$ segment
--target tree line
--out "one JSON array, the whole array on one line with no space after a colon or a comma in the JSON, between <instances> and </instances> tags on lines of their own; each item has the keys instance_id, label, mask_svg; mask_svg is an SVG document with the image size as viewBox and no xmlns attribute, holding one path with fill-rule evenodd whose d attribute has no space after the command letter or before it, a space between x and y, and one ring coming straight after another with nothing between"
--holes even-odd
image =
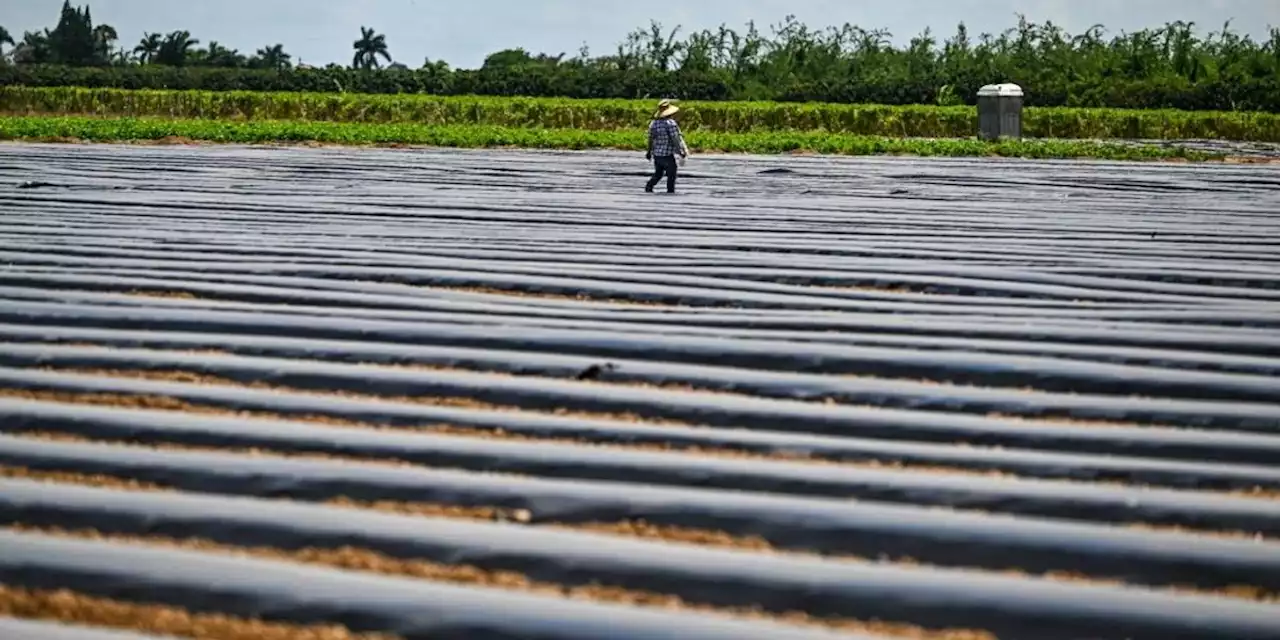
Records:
<instances>
[{"instance_id":1,"label":"tree line","mask_svg":"<svg viewBox=\"0 0 1280 640\"><path fill-rule=\"evenodd\" d=\"M685 34L656 23L630 33L613 51L596 56L584 47L573 56L509 49L490 54L479 69L456 69L430 58L415 70L393 61L386 37L365 26L353 44L351 66L331 64L319 69L296 64L278 43L246 56L212 41L202 48L188 31L147 35L135 48L117 47L116 31L108 25L94 25L88 9L65 4L57 27L39 33L27 32L19 43L0 27L0 44L13 45L4 57L12 62L0 70L0 84L108 86L127 88L166 88L506 95L612 98L678 97L683 99L809 101L894 104L971 104L983 84L1014 81L1028 90L1027 104L1045 106L1251 110L1280 112L1280 28L1271 28L1267 41L1257 41L1227 25L1202 37L1190 22L1172 22L1161 27L1111 35L1100 24L1075 35L1050 22L1036 23L1020 16L1017 25L1001 33L972 35L962 23L951 37L939 40L928 29L902 46L893 46L889 32L850 25L815 30L789 16L764 32L751 22L742 31L724 27Z\"/></svg>"},{"instance_id":2,"label":"tree line","mask_svg":"<svg viewBox=\"0 0 1280 640\"><path fill-rule=\"evenodd\" d=\"M144 65L182 67L287 71L294 68L293 56L287 53L282 44L267 45L248 55L211 40L205 47L188 30L176 30L167 34L146 33L138 44L131 48L118 46L118 32L108 24L94 25L90 7L73 7L68 0L64 0L58 22L52 29L24 33L22 40L15 40L12 34L0 24L0 60L17 65L58 65L74 67L124 67ZM373 29L362 27L360 38L353 43L353 68L380 69L382 60L391 61L385 36L376 33ZM11 46L12 50L5 53L5 45Z\"/></svg>"}]
</instances>

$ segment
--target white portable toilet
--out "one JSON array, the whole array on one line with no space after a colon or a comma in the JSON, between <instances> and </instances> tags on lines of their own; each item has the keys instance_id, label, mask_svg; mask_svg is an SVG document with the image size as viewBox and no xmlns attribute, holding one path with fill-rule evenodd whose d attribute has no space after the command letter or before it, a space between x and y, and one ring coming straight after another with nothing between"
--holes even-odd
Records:
<instances>
[{"instance_id":1,"label":"white portable toilet","mask_svg":"<svg viewBox=\"0 0 1280 640\"><path fill-rule=\"evenodd\" d=\"M978 93L979 137L988 140L997 140L1003 138L1021 139L1022 135L1022 114L1024 93L1020 85L1009 83L987 85L981 88Z\"/></svg>"}]
</instances>

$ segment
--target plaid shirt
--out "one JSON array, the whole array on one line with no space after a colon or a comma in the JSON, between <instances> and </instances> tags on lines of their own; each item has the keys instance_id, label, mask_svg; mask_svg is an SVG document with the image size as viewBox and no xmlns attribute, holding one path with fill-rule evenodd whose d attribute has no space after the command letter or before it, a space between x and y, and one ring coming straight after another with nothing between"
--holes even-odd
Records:
<instances>
[{"instance_id":1,"label":"plaid shirt","mask_svg":"<svg viewBox=\"0 0 1280 640\"><path fill-rule=\"evenodd\" d=\"M653 156L658 157L674 156L678 153L685 154L687 148L678 125L673 119L663 118L652 121L649 128L649 149Z\"/></svg>"}]
</instances>

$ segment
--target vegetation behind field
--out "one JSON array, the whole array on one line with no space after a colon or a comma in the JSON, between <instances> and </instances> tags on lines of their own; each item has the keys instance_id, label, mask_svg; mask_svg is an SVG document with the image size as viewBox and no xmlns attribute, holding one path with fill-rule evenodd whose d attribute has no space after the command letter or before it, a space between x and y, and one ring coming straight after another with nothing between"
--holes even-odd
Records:
<instances>
[{"instance_id":1,"label":"vegetation behind field","mask_svg":"<svg viewBox=\"0 0 1280 640\"><path fill-rule=\"evenodd\" d=\"M149 34L135 45L120 43L112 26L93 23L89 10L67 4L54 28L13 37L0 28L0 46L6 45L8 63L0 65L0 85L144 88L605 98L715 100L953 105L972 104L979 86L996 82L1015 82L1026 88L1028 105L1085 107L1280 112L1280 28L1272 28L1268 39L1260 43L1225 26L1202 37L1191 23L1179 22L1137 32L1111 35L1100 25L1080 34L1069 34L1055 24L1023 21L1001 34L970 34L962 24L950 38L924 31L904 46L892 46L889 32L850 25L824 30L812 29L790 18L767 28L719 29L685 33L656 24L629 34L615 50L599 56L583 49L573 56L506 50L491 54L480 69L453 69L441 61L394 63L394 43L366 26L352 45L352 64L299 69L283 44L268 44L249 55L209 41L206 45L188 30Z\"/></svg>"},{"instance_id":2,"label":"vegetation behind field","mask_svg":"<svg viewBox=\"0 0 1280 640\"><path fill-rule=\"evenodd\" d=\"M0 113L31 115L76 115L244 120L287 120L385 124L470 125L597 130L643 129L652 113L650 101L536 98L458 97L258 92L237 92L0 87ZM971 138L977 130L977 113L973 107L947 107L694 101L682 104L681 125L688 132L740 133L782 131L825 132L869 136L947 138ZM1024 133L1027 137L1093 139L1209 139L1280 142L1280 115L1266 113L1157 111L1062 108L1028 108L1024 115Z\"/></svg>"},{"instance_id":3,"label":"vegetation behind field","mask_svg":"<svg viewBox=\"0 0 1280 640\"><path fill-rule=\"evenodd\" d=\"M246 121L158 118L99 118L79 116L0 116L0 140L139 142L295 143L401 146L412 145L467 148L506 147L533 149L612 149L638 151L645 149L645 132L635 130L593 130L573 128L508 127L489 125L427 125L408 123L349 123L258 120ZM905 154L919 156L986 157L993 156L1052 159L1083 158L1114 160L1221 160L1225 154L1195 151L1176 146L1167 147L1085 141L1045 140L1009 140L990 143L974 139L930 139L865 136L823 132L775 131L730 133L703 131L690 134L689 142L700 151L772 154L795 152L849 155Z\"/></svg>"}]
</instances>

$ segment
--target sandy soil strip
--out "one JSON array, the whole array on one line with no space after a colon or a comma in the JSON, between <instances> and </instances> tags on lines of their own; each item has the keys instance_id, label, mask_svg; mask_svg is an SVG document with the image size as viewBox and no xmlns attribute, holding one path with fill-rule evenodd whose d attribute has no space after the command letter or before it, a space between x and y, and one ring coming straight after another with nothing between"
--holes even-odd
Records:
<instances>
[{"instance_id":1,"label":"sandy soil strip","mask_svg":"<svg viewBox=\"0 0 1280 640\"><path fill-rule=\"evenodd\" d=\"M338 390L318 391L259 382L245 383L229 378L182 370L108 369L41 367L40 371L126 379L133 379L219 386L228 386L313 395L337 396L345 398L506 412L547 414L588 419L609 420L661 425L692 426L686 422L675 420L651 418L628 412L594 412L566 409L559 409L548 412L533 410L515 405L501 405L464 397L438 396L402 396L367 394Z\"/></svg>"},{"instance_id":2,"label":"sandy soil strip","mask_svg":"<svg viewBox=\"0 0 1280 640\"><path fill-rule=\"evenodd\" d=\"M1208 531L1176 525L1140 523L1125 523L1123 527L1148 531L1200 536L1206 536L1260 543L1276 540L1276 538L1259 532L1239 531Z\"/></svg>"},{"instance_id":3,"label":"sandy soil strip","mask_svg":"<svg viewBox=\"0 0 1280 640\"><path fill-rule=\"evenodd\" d=\"M486 286L412 285L397 281L357 280L345 280L342 282L401 285L417 289L447 291L518 298L553 300L580 303L636 307L665 308L732 308L732 304L699 305L695 307L662 302L585 293L573 294L541 292L512 288L508 289ZM185 290L140 288L120 292L127 296L191 300L223 300L227 297L216 294L198 294ZM326 290L317 290L322 293Z\"/></svg>"},{"instance_id":4,"label":"sandy soil strip","mask_svg":"<svg viewBox=\"0 0 1280 640\"><path fill-rule=\"evenodd\" d=\"M67 590L30 590L0 584L0 615L25 619L52 621L204 640L401 640L399 636L377 633L356 633L341 625L302 625L286 624L214 614L195 613L179 608L160 605L131 603L86 595Z\"/></svg>"},{"instance_id":5,"label":"sandy soil strip","mask_svg":"<svg viewBox=\"0 0 1280 640\"><path fill-rule=\"evenodd\" d=\"M882 557L875 559L848 554L825 554L780 548L760 536L735 534L724 531L681 527L648 522L640 518L612 522L562 523L551 521L534 521L535 515L527 510L488 506L464 506L433 503L392 501L358 501L342 496L320 503L332 507L374 511L405 516L460 519L515 523L548 528L743 551L869 564L895 564L911 566L933 566L909 557ZM999 569L959 566L950 568L1027 578L1039 578L1097 586L1138 586L1159 592L1228 597L1252 601L1280 603L1280 594L1253 585L1234 585L1220 589L1206 589L1190 585L1140 585L1067 571L1030 572L1014 567ZM138 491L181 491L164 485L105 475L58 471L38 471L17 467L0 466L0 478L7 478ZM1151 526L1134 528L1236 539L1264 540L1256 535L1245 532L1206 532L1184 528Z\"/></svg>"},{"instance_id":6,"label":"sandy soil strip","mask_svg":"<svg viewBox=\"0 0 1280 640\"><path fill-rule=\"evenodd\" d=\"M67 530L18 526L17 531L59 537L133 543L203 552L244 555L267 560L282 560L385 575L416 578L462 585L530 592L535 594L651 608L674 609L710 614L780 622L796 625L814 626L915 640L995 640L995 636L986 631L954 629L931 630L913 625L874 621L870 622L844 618L824 618L797 611L774 614L749 607L717 607L690 602L673 595L598 584L575 586L536 581L521 573L508 571L492 571L469 565L448 565L422 560L406 560L367 549L346 546L335 549L311 548L292 550L270 547L241 547L198 538L177 539L168 537L104 534L95 530Z\"/></svg>"},{"instance_id":7,"label":"sandy soil strip","mask_svg":"<svg viewBox=\"0 0 1280 640\"><path fill-rule=\"evenodd\" d=\"M1031 426L1042 423L1050 423L1084 427L1103 428L1151 428L1181 430L1192 430L1193 428L1173 423L1160 424L1091 419L1081 419L1057 416L1030 416L998 412L988 412L986 417L1004 421L1014 422ZM1025 391L1037 392L1033 388Z\"/></svg>"},{"instance_id":8,"label":"sandy soil strip","mask_svg":"<svg viewBox=\"0 0 1280 640\"><path fill-rule=\"evenodd\" d=\"M4 341L7 344L41 344L101 350L117 350L124 347L93 342L55 338L47 339L41 337L15 342ZM177 349L138 347L138 349L160 353L179 353L193 355L238 355L233 352L224 349L204 347L192 347Z\"/></svg>"},{"instance_id":9,"label":"sandy soil strip","mask_svg":"<svg viewBox=\"0 0 1280 640\"><path fill-rule=\"evenodd\" d=\"M193 293L185 291L169 290L134 289L124 292L124 295L135 297L146 297L153 298L174 299L193 300L200 298Z\"/></svg>"},{"instance_id":10,"label":"sandy soil strip","mask_svg":"<svg viewBox=\"0 0 1280 640\"><path fill-rule=\"evenodd\" d=\"M354 282L401 285L422 289L523 298L569 301L579 303L668 308L735 308L738 306L726 301L716 302L706 301L711 304L684 305L652 300L612 296L596 293L582 293L574 294L534 291L525 289L488 286L444 285L412 285L397 281L354 280ZM843 292L861 292L877 294L887 294L1005 299L1017 297L1009 295L992 293L986 295L953 293L951 294L927 291L928 285L918 283L879 285L829 285L782 282L803 289ZM217 299L221 296L200 296L188 291L141 288L127 291L126 295L148 297L183 299ZM1057 298L1030 298L1038 300L1061 300ZM777 282L746 280L753 283L760 282L777 284ZM803 291L797 291L796 295L802 295Z\"/></svg>"},{"instance_id":11,"label":"sandy soil strip","mask_svg":"<svg viewBox=\"0 0 1280 640\"><path fill-rule=\"evenodd\" d=\"M926 291L927 285L915 283L909 284L898 284L876 285L872 284L854 285L808 284L790 283L796 286L812 289L838 291L855 291L871 293L881 293L949 296L961 297L963 294L944 294Z\"/></svg>"},{"instance_id":12,"label":"sandy soil strip","mask_svg":"<svg viewBox=\"0 0 1280 640\"><path fill-rule=\"evenodd\" d=\"M726 302L692 306L632 298L623 298L593 293L570 294L532 291L513 288L502 288L491 286L424 285L417 288L522 298L526 298L569 301L581 303L593 303L630 306L678 308L733 308L736 306ZM379 284L405 284L398 282L373 281Z\"/></svg>"},{"instance_id":13,"label":"sandy soil strip","mask_svg":"<svg viewBox=\"0 0 1280 640\"><path fill-rule=\"evenodd\" d=\"M16 466L0 465L0 478L26 480L53 483L74 484L92 487L145 492L174 491L175 489L160 484L112 475L75 472L53 471L39 471Z\"/></svg>"},{"instance_id":14,"label":"sandy soil strip","mask_svg":"<svg viewBox=\"0 0 1280 640\"><path fill-rule=\"evenodd\" d=\"M322 453L280 451L255 447L207 447L158 442L141 443L127 439L91 438L62 432L33 430L31 431L11 431L7 434L17 437L58 442L85 444L95 444L128 448L164 451L221 453L237 454L247 457L268 457L282 459L340 462L410 468L423 468L427 466L393 458L346 456ZM520 474L504 473L478 472L486 475L499 476L520 477Z\"/></svg>"},{"instance_id":15,"label":"sandy soil strip","mask_svg":"<svg viewBox=\"0 0 1280 640\"><path fill-rule=\"evenodd\" d=\"M477 520L529 522L533 517L526 511L484 506L467 506L426 503L363 502L341 497L323 502L329 506L356 509L364 509L424 517L434 517ZM23 467L0 465L0 478L27 480L39 482L69 484L108 489L148 492L177 492L181 490L171 486L113 475L75 472L34 470Z\"/></svg>"}]
</instances>

